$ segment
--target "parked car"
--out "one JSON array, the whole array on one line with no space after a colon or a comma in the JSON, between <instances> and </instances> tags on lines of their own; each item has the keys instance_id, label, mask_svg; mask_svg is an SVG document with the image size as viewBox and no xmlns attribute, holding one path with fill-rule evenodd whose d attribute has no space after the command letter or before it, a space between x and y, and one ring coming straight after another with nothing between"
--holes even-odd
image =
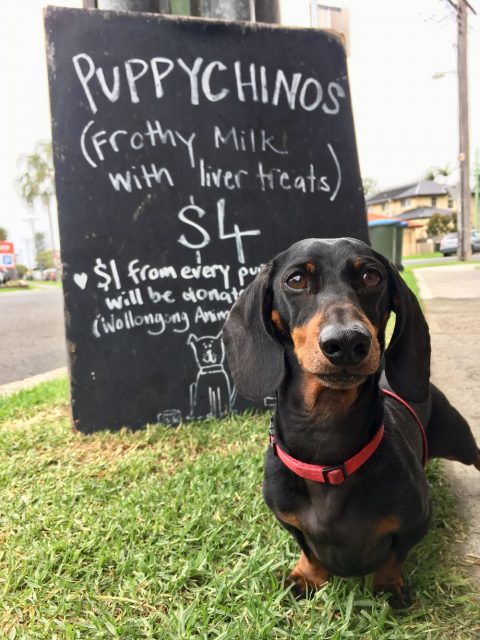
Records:
<instances>
[{"instance_id":1,"label":"parked car","mask_svg":"<svg viewBox=\"0 0 480 640\"><path fill-rule=\"evenodd\" d=\"M448 256L456 254L458 249L458 232L452 232L443 237L440 243L440 251L444 256ZM472 230L471 235L471 241L472 253L476 252L480 252L480 232L476 230Z\"/></svg>"},{"instance_id":2,"label":"parked car","mask_svg":"<svg viewBox=\"0 0 480 640\"><path fill-rule=\"evenodd\" d=\"M0 269L0 284L3 284L12 279L12 272L8 270L2 269Z\"/></svg>"},{"instance_id":3,"label":"parked car","mask_svg":"<svg viewBox=\"0 0 480 640\"><path fill-rule=\"evenodd\" d=\"M57 270L54 268L47 268L49 269L44 269L42 275L44 281L56 281L57 279Z\"/></svg>"}]
</instances>

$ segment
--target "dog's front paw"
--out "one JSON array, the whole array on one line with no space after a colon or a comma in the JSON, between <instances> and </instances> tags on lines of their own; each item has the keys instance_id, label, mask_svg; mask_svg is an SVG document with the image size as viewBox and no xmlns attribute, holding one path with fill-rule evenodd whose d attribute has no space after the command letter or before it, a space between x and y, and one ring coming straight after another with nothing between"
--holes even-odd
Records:
<instances>
[{"instance_id":1,"label":"dog's front paw","mask_svg":"<svg viewBox=\"0 0 480 640\"><path fill-rule=\"evenodd\" d=\"M327 582L329 576L327 570L313 557L309 558L302 552L301 557L294 568L285 581L286 586L292 586L291 592L294 597L299 600L310 596Z\"/></svg>"},{"instance_id":2,"label":"dog's front paw","mask_svg":"<svg viewBox=\"0 0 480 640\"><path fill-rule=\"evenodd\" d=\"M390 606L394 609L399 610L407 608L411 606L412 602L410 591L403 583L403 580L401 584L396 584L378 585L374 587L374 595L384 594L388 594L388 601Z\"/></svg>"},{"instance_id":3,"label":"dog's front paw","mask_svg":"<svg viewBox=\"0 0 480 640\"><path fill-rule=\"evenodd\" d=\"M303 578L296 576L292 573L284 580L285 587L292 587L290 592L295 599L296 600L301 600L311 596L315 590L308 586L306 582Z\"/></svg>"}]
</instances>

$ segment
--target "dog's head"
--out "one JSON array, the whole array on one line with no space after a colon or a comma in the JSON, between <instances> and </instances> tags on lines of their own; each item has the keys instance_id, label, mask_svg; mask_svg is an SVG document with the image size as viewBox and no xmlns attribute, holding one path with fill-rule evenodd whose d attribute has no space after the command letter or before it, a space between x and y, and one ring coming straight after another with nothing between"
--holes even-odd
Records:
<instances>
[{"instance_id":1,"label":"dog's head","mask_svg":"<svg viewBox=\"0 0 480 640\"><path fill-rule=\"evenodd\" d=\"M380 370L385 340L385 329L390 312L395 311L396 319L394 333L385 354L385 368L388 381L399 394L416 403L427 399L429 386L430 342L427 324L417 301L392 264L384 257L359 240L343 238L339 239L311 239L298 242L274 258L242 293L232 308L224 327L224 338L229 363L236 386L244 397L255 399L271 394L278 389L286 373L285 355L287 350L294 355L302 370L317 377L323 386L339 390L358 387Z\"/></svg>"},{"instance_id":2,"label":"dog's head","mask_svg":"<svg viewBox=\"0 0 480 640\"><path fill-rule=\"evenodd\" d=\"M224 358L224 349L221 338L221 334L214 336L209 335L209 336L198 337L192 333L187 340L187 344L191 346L194 352L196 361L199 368L202 368L214 365L219 365L223 364Z\"/></svg>"}]
</instances>

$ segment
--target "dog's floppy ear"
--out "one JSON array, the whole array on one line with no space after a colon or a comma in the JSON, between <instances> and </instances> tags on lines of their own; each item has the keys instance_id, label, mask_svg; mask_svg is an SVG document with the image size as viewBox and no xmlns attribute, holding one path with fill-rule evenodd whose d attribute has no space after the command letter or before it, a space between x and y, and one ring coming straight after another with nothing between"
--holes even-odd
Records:
<instances>
[{"instance_id":1,"label":"dog's floppy ear","mask_svg":"<svg viewBox=\"0 0 480 640\"><path fill-rule=\"evenodd\" d=\"M388 347L385 353L385 371L388 382L398 394L408 400L419 403L425 401L429 394L430 360L431 351L429 329L417 299L405 283L393 264L380 254L373 252L387 268L389 283L390 307L396 314L396 321L394 331Z\"/></svg>"},{"instance_id":2,"label":"dog's floppy ear","mask_svg":"<svg viewBox=\"0 0 480 640\"><path fill-rule=\"evenodd\" d=\"M229 364L235 385L243 396L250 399L259 399L275 392L283 379L285 373L284 352L283 348L270 331L271 324L272 296L270 284L272 265L265 265L255 279L242 293L232 308L223 329L223 336Z\"/></svg>"}]
</instances>

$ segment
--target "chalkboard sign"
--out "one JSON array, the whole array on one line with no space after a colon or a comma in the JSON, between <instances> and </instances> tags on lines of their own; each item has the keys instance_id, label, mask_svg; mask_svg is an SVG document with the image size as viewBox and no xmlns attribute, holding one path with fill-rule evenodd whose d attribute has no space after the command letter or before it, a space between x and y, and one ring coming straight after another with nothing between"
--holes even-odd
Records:
<instances>
[{"instance_id":1,"label":"chalkboard sign","mask_svg":"<svg viewBox=\"0 0 480 640\"><path fill-rule=\"evenodd\" d=\"M235 394L219 332L233 302L267 260L297 240L308 237L351 236L367 240L365 208L358 164L344 50L338 40L327 32L263 25L125 13L48 8L45 15L57 192L61 238L66 319L74 425L84 433L103 428L138 427L152 421L172 424L246 408L247 402Z\"/></svg>"}]
</instances>

